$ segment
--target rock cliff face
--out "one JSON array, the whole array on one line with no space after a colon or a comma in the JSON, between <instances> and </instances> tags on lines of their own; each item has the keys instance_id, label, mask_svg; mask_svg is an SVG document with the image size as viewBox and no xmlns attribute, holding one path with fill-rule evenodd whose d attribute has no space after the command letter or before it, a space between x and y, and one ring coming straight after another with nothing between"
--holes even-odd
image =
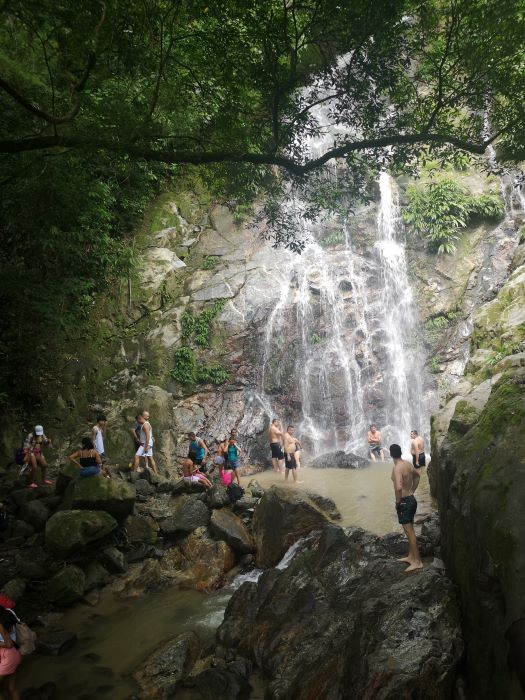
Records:
<instances>
[{"instance_id":1,"label":"rock cliff face","mask_svg":"<svg viewBox=\"0 0 525 700\"><path fill-rule=\"evenodd\" d=\"M524 635L525 603L525 512L523 508L525 489L525 283L524 246L520 246L515 253L510 276L493 299L474 312L470 359L466 366L464 378L455 386L447 403L433 416L431 482L439 502L443 550L449 572L459 585L462 603L470 683L475 697L521 698L524 687L525 650ZM519 673L523 690L519 691Z\"/></svg>"}]
</instances>

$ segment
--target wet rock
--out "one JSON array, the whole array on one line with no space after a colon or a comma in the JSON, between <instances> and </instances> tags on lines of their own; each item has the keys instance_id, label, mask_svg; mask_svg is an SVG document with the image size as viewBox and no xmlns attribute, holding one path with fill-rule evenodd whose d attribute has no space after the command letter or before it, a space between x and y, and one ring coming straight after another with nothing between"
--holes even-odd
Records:
<instances>
[{"instance_id":1,"label":"wet rock","mask_svg":"<svg viewBox=\"0 0 525 700\"><path fill-rule=\"evenodd\" d=\"M250 697L252 689L250 684L247 679L245 671L240 665L234 662L224 667L208 668L193 679L193 684L199 691L202 700L246 700Z\"/></svg>"},{"instance_id":2,"label":"wet rock","mask_svg":"<svg viewBox=\"0 0 525 700\"><path fill-rule=\"evenodd\" d=\"M380 538L381 543L387 552L396 557L406 556L408 548L407 539L403 533L389 533ZM419 550L422 557L429 557L434 555L435 551L435 546L433 542L423 535L419 535L417 538Z\"/></svg>"},{"instance_id":3,"label":"wet rock","mask_svg":"<svg viewBox=\"0 0 525 700\"><path fill-rule=\"evenodd\" d=\"M329 468L352 469L360 469L368 467L370 463L368 459L359 456L352 453L347 453L343 451L334 451L336 452L322 454L313 460L309 465L310 467L320 469Z\"/></svg>"},{"instance_id":4,"label":"wet rock","mask_svg":"<svg viewBox=\"0 0 525 700\"><path fill-rule=\"evenodd\" d=\"M108 584L111 580L111 576L107 570L100 564L96 562L90 562L84 570L85 580L84 590L89 591L95 588L100 588Z\"/></svg>"},{"instance_id":5,"label":"wet rock","mask_svg":"<svg viewBox=\"0 0 525 700\"><path fill-rule=\"evenodd\" d=\"M225 541L235 550L242 553L249 553L254 551L254 542L247 528L241 520L229 510L224 508L212 512L210 523L210 531L217 537Z\"/></svg>"},{"instance_id":6,"label":"wet rock","mask_svg":"<svg viewBox=\"0 0 525 700\"><path fill-rule=\"evenodd\" d=\"M178 685L188 677L200 653L200 642L198 636L192 632L182 634L158 647L142 665L134 672L133 677L140 687L142 692L142 697L163 700L171 700Z\"/></svg>"},{"instance_id":7,"label":"wet rock","mask_svg":"<svg viewBox=\"0 0 525 700\"><path fill-rule=\"evenodd\" d=\"M131 575L122 592L123 595L129 597L137 597L157 588L162 584L162 572L158 560L149 559L144 562L137 575Z\"/></svg>"},{"instance_id":8,"label":"wet rock","mask_svg":"<svg viewBox=\"0 0 525 700\"><path fill-rule=\"evenodd\" d=\"M342 517L333 499L329 498L308 490L304 491L310 499L333 520L340 520Z\"/></svg>"},{"instance_id":9,"label":"wet rock","mask_svg":"<svg viewBox=\"0 0 525 700\"><path fill-rule=\"evenodd\" d=\"M14 578L6 582L2 587L2 593L12 600L18 602L24 595L26 588L26 583L23 579L19 578Z\"/></svg>"},{"instance_id":10,"label":"wet rock","mask_svg":"<svg viewBox=\"0 0 525 700\"><path fill-rule=\"evenodd\" d=\"M109 547L104 549L100 556L100 560L108 569L111 573L121 574L127 572L128 565L123 553L115 547Z\"/></svg>"},{"instance_id":11,"label":"wet rock","mask_svg":"<svg viewBox=\"0 0 525 700\"><path fill-rule=\"evenodd\" d=\"M72 509L86 509L98 511L105 511L119 521L123 520L132 513L136 495L134 487L130 484L119 479L105 479L101 475L77 480L66 489L65 504Z\"/></svg>"},{"instance_id":12,"label":"wet rock","mask_svg":"<svg viewBox=\"0 0 525 700\"><path fill-rule=\"evenodd\" d=\"M154 545L157 540L159 526L152 518L139 515L129 515L124 522L124 527L128 540L131 545L135 545L144 543Z\"/></svg>"},{"instance_id":13,"label":"wet rock","mask_svg":"<svg viewBox=\"0 0 525 700\"><path fill-rule=\"evenodd\" d=\"M252 479L246 488L246 492L250 494L254 498L260 499L264 495L265 491L261 485L254 479Z\"/></svg>"},{"instance_id":14,"label":"wet rock","mask_svg":"<svg viewBox=\"0 0 525 700\"><path fill-rule=\"evenodd\" d=\"M27 522L23 520L14 520L11 525L10 530L10 539L17 538L26 539L34 534L35 529L32 525Z\"/></svg>"},{"instance_id":15,"label":"wet rock","mask_svg":"<svg viewBox=\"0 0 525 700\"><path fill-rule=\"evenodd\" d=\"M218 541L211 538L206 528L202 527L189 534L178 546L170 548L160 563L164 578L168 580L173 580L184 587L202 591L209 591L215 589L223 583L225 574L235 565L235 552L225 541Z\"/></svg>"},{"instance_id":16,"label":"wet rock","mask_svg":"<svg viewBox=\"0 0 525 700\"><path fill-rule=\"evenodd\" d=\"M160 526L163 533L168 534L191 532L199 527L207 525L210 519L210 513L208 508L202 501L197 498L189 496L180 496L177 500L171 516L161 521Z\"/></svg>"},{"instance_id":17,"label":"wet rock","mask_svg":"<svg viewBox=\"0 0 525 700\"><path fill-rule=\"evenodd\" d=\"M87 544L105 537L117 527L117 523L113 517L106 512L100 511L73 510L56 512L47 522L45 532L45 544L56 556L65 557Z\"/></svg>"},{"instance_id":18,"label":"wet rock","mask_svg":"<svg viewBox=\"0 0 525 700\"><path fill-rule=\"evenodd\" d=\"M152 545L143 544L139 547L129 551L126 551L125 558L128 564L140 562L146 559L160 559L164 554L162 550Z\"/></svg>"},{"instance_id":19,"label":"wet rock","mask_svg":"<svg viewBox=\"0 0 525 700\"><path fill-rule=\"evenodd\" d=\"M421 529L421 534L431 545L435 551L441 544L441 534L439 514L437 512L430 515L423 523Z\"/></svg>"},{"instance_id":20,"label":"wet rock","mask_svg":"<svg viewBox=\"0 0 525 700\"><path fill-rule=\"evenodd\" d=\"M62 629L46 630L38 635L36 652L40 654L54 656L59 655L67 651L73 647L77 640L77 635L69 631Z\"/></svg>"},{"instance_id":21,"label":"wet rock","mask_svg":"<svg viewBox=\"0 0 525 700\"><path fill-rule=\"evenodd\" d=\"M219 642L245 657L254 659L269 680L267 696L300 700L312 698L434 698L438 700L449 700L462 654L460 615L452 583L432 566L415 575L404 576L403 566L385 554L379 538L354 528L348 536L341 528L331 525L324 528L317 545L296 555L285 570L271 569L263 573L257 583L246 583L235 592L228 605L223 623L218 631ZM292 643L293 649L284 662L283 653Z\"/></svg>"},{"instance_id":22,"label":"wet rock","mask_svg":"<svg viewBox=\"0 0 525 700\"><path fill-rule=\"evenodd\" d=\"M313 530L320 529L329 522L328 516L304 493L283 487L272 486L263 496L256 507L252 525L257 551L256 559L258 567L264 568L276 565L291 545L299 539Z\"/></svg>"},{"instance_id":23,"label":"wet rock","mask_svg":"<svg viewBox=\"0 0 525 700\"><path fill-rule=\"evenodd\" d=\"M244 512L249 511L253 511L259 500L258 498L250 497L245 494L242 498L235 502L233 507L237 511Z\"/></svg>"},{"instance_id":24,"label":"wet rock","mask_svg":"<svg viewBox=\"0 0 525 700\"><path fill-rule=\"evenodd\" d=\"M454 413L451 419L449 427L449 431L453 431L458 437L460 437L467 433L476 422L479 416L479 410L473 405L466 400L459 400L455 406Z\"/></svg>"},{"instance_id":25,"label":"wet rock","mask_svg":"<svg viewBox=\"0 0 525 700\"><path fill-rule=\"evenodd\" d=\"M46 594L49 601L58 605L68 605L82 598L85 588L85 576L83 570L74 565L67 565L57 572L48 582L46 586Z\"/></svg>"},{"instance_id":26,"label":"wet rock","mask_svg":"<svg viewBox=\"0 0 525 700\"><path fill-rule=\"evenodd\" d=\"M31 550L29 549L15 555L15 562L18 574L25 579L30 580L45 580L51 575L50 567L50 563L45 556L43 550Z\"/></svg>"},{"instance_id":27,"label":"wet rock","mask_svg":"<svg viewBox=\"0 0 525 700\"><path fill-rule=\"evenodd\" d=\"M150 496L155 493L155 486L150 483L147 479L141 478L135 481L135 486L136 494L142 496Z\"/></svg>"},{"instance_id":28,"label":"wet rock","mask_svg":"<svg viewBox=\"0 0 525 700\"><path fill-rule=\"evenodd\" d=\"M37 530L42 530L50 516L50 511L41 500L35 500L27 503L21 508L20 513L21 518Z\"/></svg>"},{"instance_id":29,"label":"wet rock","mask_svg":"<svg viewBox=\"0 0 525 700\"><path fill-rule=\"evenodd\" d=\"M225 487L221 486L214 486L213 488L208 490L203 496L208 506L213 509L222 507L230 504L230 499L227 491Z\"/></svg>"}]
</instances>

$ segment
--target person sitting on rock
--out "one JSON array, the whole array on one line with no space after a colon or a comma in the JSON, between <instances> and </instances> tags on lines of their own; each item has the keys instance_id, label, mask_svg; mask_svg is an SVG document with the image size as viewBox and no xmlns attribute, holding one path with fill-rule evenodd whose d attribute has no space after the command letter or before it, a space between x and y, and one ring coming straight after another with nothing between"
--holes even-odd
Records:
<instances>
[{"instance_id":1,"label":"person sitting on rock","mask_svg":"<svg viewBox=\"0 0 525 700\"><path fill-rule=\"evenodd\" d=\"M16 647L16 618L10 611L3 608L0 608L0 681L2 684L2 691L4 686L11 700L20 700L20 695L16 686L16 671L22 660L22 656Z\"/></svg>"},{"instance_id":2,"label":"person sitting on rock","mask_svg":"<svg viewBox=\"0 0 525 700\"><path fill-rule=\"evenodd\" d=\"M51 445L51 441L44 433L44 429L42 425L36 425L33 431L27 435L23 445L24 453L24 464L27 464L29 468L28 477L28 488L33 489L39 487L35 480L35 472L38 465L41 468L43 485L50 485L53 483L46 478L48 465L43 454L43 448Z\"/></svg>"},{"instance_id":3,"label":"person sitting on rock","mask_svg":"<svg viewBox=\"0 0 525 700\"><path fill-rule=\"evenodd\" d=\"M78 466L80 470L79 475L83 478L100 475L101 471L105 477L109 478L109 473L107 467L103 465L101 456L95 448L91 438L86 437L82 439L82 448L69 455L69 460Z\"/></svg>"},{"instance_id":4,"label":"person sitting on rock","mask_svg":"<svg viewBox=\"0 0 525 700\"><path fill-rule=\"evenodd\" d=\"M182 464L183 476L184 481L190 483L198 483L202 484L206 488L212 488L212 483L207 479L205 475L200 472L198 465L194 465L193 461L188 458L184 458L181 463Z\"/></svg>"},{"instance_id":5,"label":"person sitting on rock","mask_svg":"<svg viewBox=\"0 0 525 700\"><path fill-rule=\"evenodd\" d=\"M369 447L369 451L370 457L375 463L376 459L376 454L380 456L382 462L384 462L384 451L381 445L381 433L377 429L375 424L371 424L367 435Z\"/></svg>"},{"instance_id":6,"label":"person sitting on rock","mask_svg":"<svg viewBox=\"0 0 525 700\"><path fill-rule=\"evenodd\" d=\"M417 508L417 501L414 495L420 480L420 474L410 462L402 459L401 447L396 444L392 444L389 449L394 462L391 478L394 486L396 506L398 521L402 526L408 539L409 546L408 555L398 560L410 564L404 571L409 573L423 568L416 537L414 530L414 519Z\"/></svg>"}]
</instances>

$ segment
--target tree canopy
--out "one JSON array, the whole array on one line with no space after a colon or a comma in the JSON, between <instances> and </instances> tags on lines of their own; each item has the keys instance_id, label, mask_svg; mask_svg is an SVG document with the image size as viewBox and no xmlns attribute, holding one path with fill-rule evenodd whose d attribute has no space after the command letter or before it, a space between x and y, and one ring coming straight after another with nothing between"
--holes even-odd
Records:
<instances>
[{"instance_id":1,"label":"tree canopy","mask_svg":"<svg viewBox=\"0 0 525 700\"><path fill-rule=\"evenodd\" d=\"M522 0L290 0L1 0L0 54L1 252L8 262L0 283L0 297L7 329L1 341L14 360L8 371L22 371L38 353L40 340L21 353L27 327L38 337L46 336L46 354L53 356L53 339L68 337L88 322L99 293L134 266L130 235L148 200L167 180L182 176L197 165L203 178L221 196L249 199L262 189L269 193L264 210L274 241L298 249L300 244L280 205L298 187L310 215L344 197L349 201L370 196L370 185L379 169L411 170L430 148L433 158L454 159L461 150L479 158L491 142L503 160L524 157L525 129L525 10ZM335 157L347 166L345 179L335 189L324 175ZM34 386L34 377L26 372L24 381Z\"/></svg>"}]
</instances>

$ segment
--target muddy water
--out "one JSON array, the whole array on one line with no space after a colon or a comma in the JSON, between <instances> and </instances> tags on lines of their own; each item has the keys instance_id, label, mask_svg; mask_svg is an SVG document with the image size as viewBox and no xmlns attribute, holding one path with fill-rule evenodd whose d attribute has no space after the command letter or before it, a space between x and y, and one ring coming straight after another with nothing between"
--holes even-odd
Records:
<instances>
[{"instance_id":1,"label":"muddy water","mask_svg":"<svg viewBox=\"0 0 525 700\"><path fill-rule=\"evenodd\" d=\"M230 587L208 596L197 592L167 589L142 597L122 600L111 593L103 593L97 607L82 605L66 612L59 625L78 634L78 642L71 650L58 657L28 657L19 671L19 686L23 689L52 681L58 685L58 700L90 700L95 698L117 700L129 699L136 689L130 674L158 645L183 631L195 630L203 641L211 639L222 620L226 605L234 590ZM391 464L379 464L363 470L316 470L305 468L299 470L300 484L289 483L289 488L308 489L333 498L342 514L342 525L354 524L379 534L399 530L393 506L393 491L390 478ZM428 513L432 507L426 470L422 470L420 486L418 492L418 516ZM257 475L257 479L265 489L275 483L284 483L284 477L269 470ZM263 696L256 692L252 696L253 700ZM184 700L184 694L178 692L177 697ZM241 580L237 578L234 585L240 585Z\"/></svg>"},{"instance_id":2,"label":"muddy water","mask_svg":"<svg viewBox=\"0 0 525 700\"><path fill-rule=\"evenodd\" d=\"M343 525L356 525L380 535L401 529L398 523L394 506L394 494L391 480L392 462L371 464L368 468L357 470L331 469L313 469L305 467L298 470L298 481L302 483L293 484L291 472L289 476L288 487L293 488L310 490L333 499L341 512ZM433 507L426 468L422 468L421 479L416 495L418 502L416 520L432 511ZM265 471L256 476L258 482L266 489L273 484L284 484L284 476L271 471Z\"/></svg>"}]
</instances>

